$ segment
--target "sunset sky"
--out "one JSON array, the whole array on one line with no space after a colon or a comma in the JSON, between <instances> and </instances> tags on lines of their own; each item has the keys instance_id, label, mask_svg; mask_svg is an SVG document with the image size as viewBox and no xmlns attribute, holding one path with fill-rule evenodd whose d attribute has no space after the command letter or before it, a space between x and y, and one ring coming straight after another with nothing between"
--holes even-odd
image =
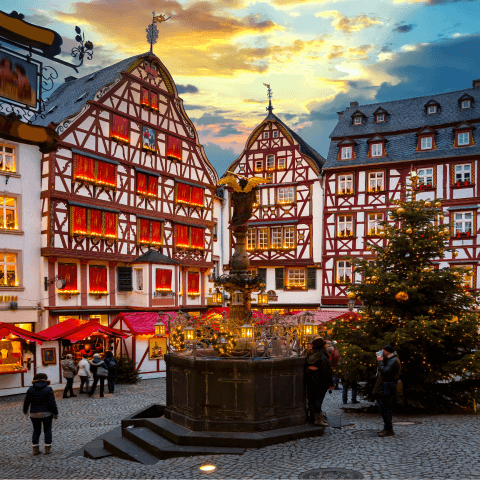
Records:
<instances>
[{"instance_id":1,"label":"sunset sky","mask_svg":"<svg viewBox=\"0 0 480 480\"><path fill-rule=\"evenodd\" d=\"M241 152L249 133L266 115L266 82L272 86L274 112L324 157L327 153L330 135L340 112L352 101L372 103L470 88L473 79L480 78L480 6L478 1L434 0L273 0L266 1L232 0L190 1L176 0L93 0L89 1L53 0L3 0L1 9L9 14L13 9L25 15L27 21L54 29L63 36L62 57L67 60L74 43L74 28L77 24L95 45L94 56L81 70L80 75L62 70L62 75L82 76L127 57L149 51L145 30L151 21L153 9L172 18L159 26L160 36L154 50L173 76L190 117L195 124L208 156L220 175Z\"/></svg>"}]
</instances>

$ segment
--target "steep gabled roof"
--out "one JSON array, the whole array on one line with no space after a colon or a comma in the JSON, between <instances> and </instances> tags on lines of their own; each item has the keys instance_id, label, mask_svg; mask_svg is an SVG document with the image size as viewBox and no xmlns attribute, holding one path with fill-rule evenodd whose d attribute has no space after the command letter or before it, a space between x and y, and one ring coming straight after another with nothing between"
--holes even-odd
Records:
<instances>
[{"instance_id":1,"label":"steep gabled roof","mask_svg":"<svg viewBox=\"0 0 480 480\"><path fill-rule=\"evenodd\" d=\"M114 82L120 75L122 71L126 71L134 61L143 57L154 56L152 53L144 53L123 60L117 63L80 78L68 81L60 85L51 95L46 105L44 118L39 117L33 122L35 125L48 126L50 123L59 124L65 119L81 111L88 100L92 101L100 90Z\"/></svg>"}]
</instances>

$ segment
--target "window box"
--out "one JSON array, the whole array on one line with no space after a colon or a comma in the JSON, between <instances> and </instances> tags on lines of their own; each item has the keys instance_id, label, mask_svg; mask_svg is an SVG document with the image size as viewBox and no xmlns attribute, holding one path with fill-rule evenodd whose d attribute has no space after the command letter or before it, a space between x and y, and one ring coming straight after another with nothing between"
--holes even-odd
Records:
<instances>
[{"instance_id":1,"label":"window box","mask_svg":"<svg viewBox=\"0 0 480 480\"><path fill-rule=\"evenodd\" d=\"M431 184L430 183L426 184L421 184L418 188L418 190L425 190L432 189L435 187Z\"/></svg>"},{"instance_id":2,"label":"window box","mask_svg":"<svg viewBox=\"0 0 480 480\"><path fill-rule=\"evenodd\" d=\"M461 181L457 181L454 186L457 187L473 186L472 185L474 184L472 184L467 180L462 182Z\"/></svg>"},{"instance_id":3,"label":"window box","mask_svg":"<svg viewBox=\"0 0 480 480\"><path fill-rule=\"evenodd\" d=\"M472 236L471 231L461 232L458 231L455 236L455 238L465 238L470 237Z\"/></svg>"}]
</instances>

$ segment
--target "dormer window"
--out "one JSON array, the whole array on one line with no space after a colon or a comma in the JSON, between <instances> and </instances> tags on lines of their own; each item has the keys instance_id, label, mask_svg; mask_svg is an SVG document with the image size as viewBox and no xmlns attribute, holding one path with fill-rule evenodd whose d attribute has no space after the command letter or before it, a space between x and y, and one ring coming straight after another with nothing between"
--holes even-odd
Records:
<instances>
[{"instance_id":1,"label":"dormer window","mask_svg":"<svg viewBox=\"0 0 480 480\"><path fill-rule=\"evenodd\" d=\"M363 117L358 116L354 117L354 125L362 125L363 121L362 123L362 118Z\"/></svg>"},{"instance_id":2,"label":"dormer window","mask_svg":"<svg viewBox=\"0 0 480 480\"><path fill-rule=\"evenodd\" d=\"M433 142L431 141L433 140L431 136L427 137L422 137L420 140L420 150L428 150L432 149Z\"/></svg>"},{"instance_id":3,"label":"dormer window","mask_svg":"<svg viewBox=\"0 0 480 480\"><path fill-rule=\"evenodd\" d=\"M470 132L463 132L457 134L457 146L461 146L470 145Z\"/></svg>"},{"instance_id":4,"label":"dormer window","mask_svg":"<svg viewBox=\"0 0 480 480\"><path fill-rule=\"evenodd\" d=\"M461 103L461 107L462 109L466 109L471 108L471 100L463 100Z\"/></svg>"},{"instance_id":5,"label":"dormer window","mask_svg":"<svg viewBox=\"0 0 480 480\"><path fill-rule=\"evenodd\" d=\"M474 145L473 136L473 126L466 122L462 122L459 126L454 129L455 134L455 138L454 147L464 147Z\"/></svg>"},{"instance_id":6,"label":"dormer window","mask_svg":"<svg viewBox=\"0 0 480 480\"><path fill-rule=\"evenodd\" d=\"M338 143L339 150L337 158L337 160L351 160L355 158L355 142L347 138Z\"/></svg>"},{"instance_id":7,"label":"dormer window","mask_svg":"<svg viewBox=\"0 0 480 480\"><path fill-rule=\"evenodd\" d=\"M347 160L352 159L353 155L353 147L351 146L343 146L345 147L341 147L341 159L343 160Z\"/></svg>"},{"instance_id":8,"label":"dormer window","mask_svg":"<svg viewBox=\"0 0 480 480\"><path fill-rule=\"evenodd\" d=\"M426 126L420 130L417 134L418 136L418 140L417 144L416 151L424 151L436 149L434 137L436 133L436 131L430 127Z\"/></svg>"},{"instance_id":9,"label":"dormer window","mask_svg":"<svg viewBox=\"0 0 480 480\"><path fill-rule=\"evenodd\" d=\"M369 150L368 157L382 157L386 155L385 150L385 138L379 135L375 135L367 141L369 145Z\"/></svg>"},{"instance_id":10,"label":"dormer window","mask_svg":"<svg viewBox=\"0 0 480 480\"><path fill-rule=\"evenodd\" d=\"M381 123L385 122L385 114L381 113L383 114L377 114L376 117L376 123Z\"/></svg>"},{"instance_id":11,"label":"dormer window","mask_svg":"<svg viewBox=\"0 0 480 480\"><path fill-rule=\"evenodd\" d=\"M468 109L472 108L473 104L473 100L474 100L472 96L468 94L464 94L458 99L460 110Z\"/></svg>"},{"instance_id":12,"label":"dormer window","mask_svg":"<svg viewBox=\"0 0 480 480\"><path fill-rule=\"evenodd\" d=\"M430 105L432 106L428 106L427 110L427 114L436 114L437 112L437 106L435 105Z\"/></svg>"}]
</instances>

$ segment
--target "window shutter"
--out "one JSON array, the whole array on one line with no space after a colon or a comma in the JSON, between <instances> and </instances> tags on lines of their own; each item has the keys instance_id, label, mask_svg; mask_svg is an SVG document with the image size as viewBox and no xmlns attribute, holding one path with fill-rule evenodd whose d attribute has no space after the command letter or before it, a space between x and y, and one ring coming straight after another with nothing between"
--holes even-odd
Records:
<instances>
[{"instance_id":1,"label":"window shutter","mask_svg":"<svg viewBox=\"0 0 480 480\"><path fill-rule=\"evenodd\" d=\"M133 291L133 271L132 267L117 267L118 279L118 291Z\"/></svg>"},{"instance_id":2,"label":"window shutter","mask_svg":"<svg viewBox=\"0 0 480 480\"><path fill-rule=\"evenodd\" d=\"M307 270L307 289L316 289L316 268L312 267L308 267Z\"/></svg>"},{"instance_id":3,"label":"window shutter","mask_svg":"<svg viewBox=\"0 0 480 480\"><path fill-rule=\"evenodd\" d=\"M275 288L278 290L282 290L285 288L284 279L284 268L282 267L280 268L275 268Z\"/></svg>"},{"instance_id":4,"label":"window shutter","mask_svg":"<svg viewBox=\"0 0 480 480\"><path fill-rule=\"evenodd\" d=\"M262 281L262 282L266 284L267 278L267 268L258 268L258 276L261 277Z\"/></svg>"}]
</instances>

